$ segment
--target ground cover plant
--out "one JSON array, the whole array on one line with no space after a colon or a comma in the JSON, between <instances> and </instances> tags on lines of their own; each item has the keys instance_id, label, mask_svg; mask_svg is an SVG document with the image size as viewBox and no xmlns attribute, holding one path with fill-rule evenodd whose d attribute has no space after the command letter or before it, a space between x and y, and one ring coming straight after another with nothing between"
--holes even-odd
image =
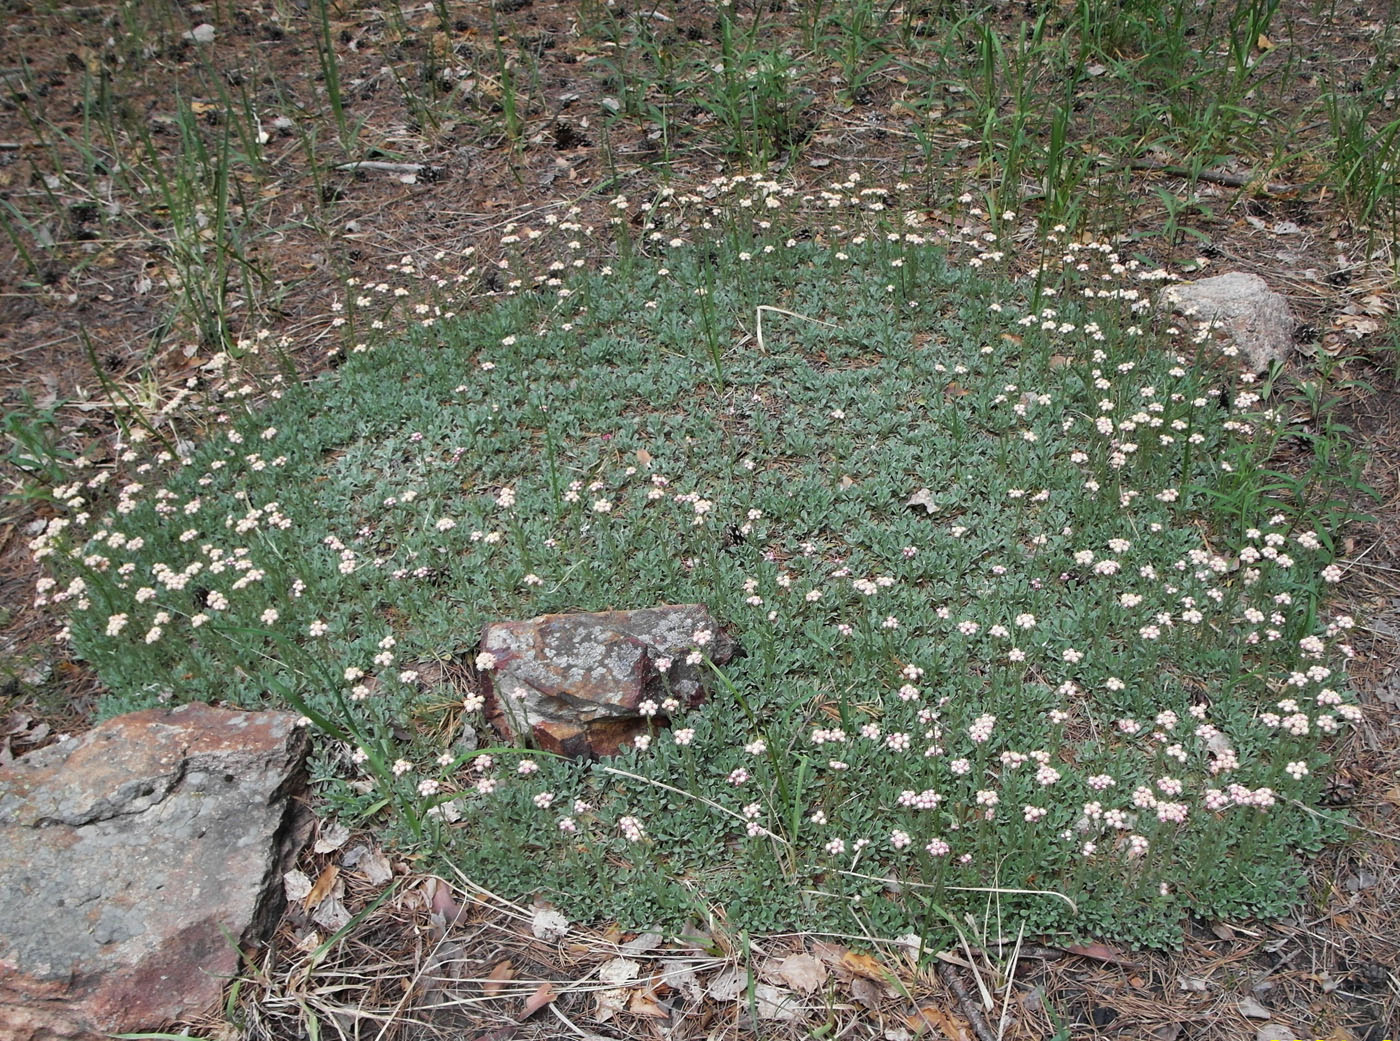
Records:
<instances>
[{"instance_id":1,"label":"ground cover plant","mask_svg":"<svg viewBox=\"0 0 1400 1041\"><path fill-rule=\"evenodd\" d=\"M511 253L547 228L566 257L595 235L573 222L507 229L498 249L520 288L469 314L421 319L406 339L354 340L377 293L347 301L347 360L316 384L281 383L267 407L227 400L219 433L118 488L112 514L87 509L104 476L57 489L68 510L33 547L56 568L42 591L72 608L70 637L106 681L106 712L195 699L296 706L329 737L316 768L331 813L378 826L512 900L545 894L574 916L672 928L718 915L747 931L803 930L936 938L994 893L1006 918L1040 934L1172 945L1185 917L1280 916L1302 895L1302 857L1335 831L1318 802L1331 737L1361 715L1338 670L1351 620L1328 614L1339 459L1286 479L1266 464L1291 429L1262 388L1187 326L1162 329L1149 300L1161 278L1103 245L1065 242L1052 230L1034 277L1011 280L978 210L950 254L916 214L794 237L802 211L827 204L886 209L891 193L849 182L805 199L769 180L740 180L700 195L662 195L646 254L630 242L600 270L559 260L535 279ZM477 686L457 696L421 664L462 659L489 671L473 644L483 624L501 617L703 601L748 652L717 676L705 708L649 704L658 728L625 754L591 766L505 746L458 751L449 738L462 723L485 732ZM701 661L713 632L695 632L692 656Z\"/></svg>"},{"instance_id":2,"label":"ground cover plant","mask_svg":"<svg viewBox=\"0 0 1400 1041\"><path fill-rule=\"evenodd\" d=\"M449 860L422 852L452 839L459 851L473 815L504 813L531 822L524 854L600 855L647 895L603 910L586 937L577 922L569 948L616 949L610 924L650 900L662 914L704 915L752 906L757 886L735 886L734 866L763 863L809 928L923 931L935 948L953 935L934 906L977 918L957 918L971 941L963 961L982 966L992 991L1005 989L1007 1034L1236 1037L1251 1027L1239 998L1274 1010L1275 1036L1392 1037L1400 999L1395 975L1395 5L1239 0L1158 4L865 3L813 0L645 5L542 1L74 6L17 2L3 28L6 57L0 62L0 761L86 726L101 711L189 696L223 669L227 689L247 701L304 695L332 726L357 725L319 764L325 812L363 824L365 841L393 840L407 885L431 887ZM1013 408L1073 358L1081 381L1093 371L1075 332L1051 349L1049 368L997 376L1018 391L992 391L986 368L938 373L874 420L874 406L852 408L873 393L895 400L944 341L983 335L1003 361L1020 358L1000 336L1018 337L1040 350L1051 331L1008 324L1030 310L1065 306L1036 296L1037 269L1057 271L1040 282L1057 289L1058 256L1109 241L1134 272L1108 285L1150 289L1135 276L1160 267L1187 277L1243 268L1262 275L1288 296L1301 321L1296 361L1252 385L1216 383L1229 404L1241 393L1265 396L1241 411L1276 409L1283 429L1246 417L1265 472L1217 488L1217 500L1181 479L1176 521L1201 523L1199 549L1229 563L1214 589L1241 588L1248 526L1292 540L1313 525L1324 548L1303 552L1293 540L1275 549L1295 562L1288 570L1302 588L1331 554L1346 574L1334 611L1357 616L1354 630L1327 635L1323 660L1307 664L1345 671L1365 714L1314 755L1248 747L1256 757L1234 772L1254 790L1272 787L1280 801L1258 814L1233 806L1220 820L1303 822L1270 825L1303 843L1340 820L1352 841L1332 845L1310 870L1310 889L1296 912L1272 924L1192 916L1183 953L1099 963L1063 952L1019 961L996 914L1016 915L1063 938L1094 923L1055 896L951 890L979 869L1000 888L1074 892L1070 854L1050 841L1052 813L1091 773L1062 769L1039 823L1000 786L1034 783L1037 762L1001 763L1000 754L1052 750L1030 741L1032 721L937 699L947 695L938 666L956 650L983 670L954 680L958 693L1056 700L1072 662L1045 663L1064 639L1061 604L1080 622L1102 584L1122 583L1169 545L1146 536L1120 554L1087 544L1090 564L1039 572L1076 537L1059 536L1047 524L1058 500L973 515L994 524L1046 520L1044 548L950 543L971 502L1000 485L1068 494L1051 480L991 473L987 488L969 489L948 454L909 445L961 416L978 461L999 441L1015 441L987 399L1005 393ZM751 725L717 676L715 731L680 715L622 770L651 778L582 777L536 755L539 773L518 775L516 752L450 772L437 758L477 716L473 628L485 617L622 602L635 592L700 594L702 570L715 572L707 594L728 625L743 628L750 655L724 671L762 725ZM194 513L199 540L170 549L183 569L203 543L260 562L219 557L176 589L149 575L143 584L158 592L122 608L122 597L91 612L128 616L117 640L74 626L78 641L51 642L77 596L64 583L33 594L36 577L54 563L30 560L26 544L53 520L145 501L170 481L187 483L205 473L170 474L202 438L238 429L245 455L210 469L200 508L224 510L236 483L255 495L220 534ZM217 1025L189 1027L192 1034L236 1027L242 1037L302 1036L359 1002L354 1021L417 1037L425 1027L404 1010L419 974L423 922L380 893L355 890L346 900L359 924L333 949L336 970L308 940L306 916L290 916ZM528 372L547 380L537 352L558 349L560 336L594 345L602 335L578 263L656 282L648 298L673 317L663 331L614 303L608 333L628 342L644 329L648 375L690 383L704 420L664 423L629 400L610 418L582 417L583 403L541 399L522 410L523 433L486 406L524 397L503 374ZM403 405L403 429L319 405L316 417L290 422L244 412L289 407L304 382L337 366L364 406L380 407L390 392L370 372L424 385L430 366L364 369L386 340L432 322L464 359L450 388L495 379L486 396L446 395L424 417ZM1100 674L1104 651L1146 639L1104 635L1079 665L1096 681L1112 676L1126 683L1116 694L1078 679L1076 714L1061 727L1063 748L1142 748L1145 783L1155 719L1135 738L1100 711L1131 690L1172 695L1195 706L1215 664L1132 684L1122 670ZM926 743L905 683L918 688L949 751L979 713L999 715L986 748L995 776L973 790L935 777L944 798L933 811L898 805ZM1004 864L978 849L972 866L952 864L968 846L945 858L946 900L911 884L935 869L926 848L952 805L990 790L997 821L940 835L1020 840ZM554 461L558 487L535 471L527 480L505 463L452 484L425 438L460 433L467 409L477 426L448 445L467 454L482 436L501 436L527 457ZM1354 472L1346 445L1363 448L1367 478L1383 493L1331 543L1346 511L1311 474ZM814 452L809 473L792 453L746 446L753 473L727 475L720 464L777 411ZM781 191L745 188L754 205L731 217L706 214L678 195L720 200L714 175L762 169ZM944 286L911 243L875 255L875 236L999 236L960 247ZM1125 464L1129 490L1145 490L1121 512L1128 518L1155 503L1139 471L1166 479L1164 447L1140 427L1119 438L1140 446ZM821 530L782 497L751 521L739 506L762 493L774 497L774 467L821 510L832 501L847 527ZM1353 698L1336 674L1298 699L1292 687L1271 693L1271 709L1259 689L1265 646L1240 653L1254 666L1234 703L1281 716L1290 696L1307 708L1307 698L1329 688ZM434 515L457 524L428 540L407 528L424 504L399 486L419 477L470 511ZM843 308L895 286L882 338L860 351ZM1205 720L1181 718L1183 748L1264 733L1211 710ZM555 980L561 994L584 995L595 962L510 955ZM1164 871L1176 859L1154 808L1130 807L1149 853L1131 863ZM1143 929L1164 940L1203 884L1144 903ZM843 277L869 271L870 285L813 291L762 247ZM955 986L907 963L892 961L908 994L962 1007ZM1209 653L1199 636L1224 615L1203 608L1204 626L1158 626L1162 661L1189 643L1190 661ZM724 845L704 867L658 822L677 814ZM608 519L655 521L696 567L681 575L629 526ZM832 1011L825 1027L841 1033L864 1017L882 1035L889 1023L853 992L821 996L858 1011ZM727 935L726 922L711 919L721 959L761 971L758 943ZM569 364L575 390L602 407L624 392L596 386L597 366ZM1009 317L958 317L949 293L1001 299ZM108 528L156 540L143 527L168 502L137 504ZM569 522L568 566L524 538ZM547 873L527 856L519 890L569 888L567 872ZM509 1001L468 998L466 1026L496 1026ZM803 387L796 401L745 402L758 379ZM619 559L622 575L647 565L647 585L602 579L583 561ZM92 547L110 571L158 556L127 546ZM1027 427L1043 440L1007 455L1010 463L1050 450L1039 406L1027 403ZM774 718L764 679L787 661L785 722ZM496 329L479 316L447 335L452 314L492 308L514 291ZM346 598L338 616L295 585L334 567L318 594ZM1019 596L1012 583L1036 580L1008 622L974 612ZM888 342L919 361L909 375L873 364ZM1147 343L1190 353L1190 344L1141 317ZM520 910L493 904L482 926L499 938ZM327 521L292 470L347 512ZM1261 642L1295 604L1259 605ZM712 505L698 529L674 494L698 494ZM435 622L413 643L400 595ZM1108 813L1133 787L1074 799ZM289 450L303 433L329 446L319 462ZM876 740L907 733L912 749L903 755L873 752ZM947 594L961 568L980 595L974 604ZM869 599L848 585L855 577L897 579ZM639 482L668 478L659 498L638 509ZM683 1035L718 1012L713 1003L672 1025ZM850 747L811 743L811 731L844 729ZM1303 779L1267 777L1269 765L1305 763ZM826 824L791 818L791 809L813 800ZM669 443L673 434L720 447L709 455ZM1323 825L1296 804L1347 810ZM303 865L313 878L335 863L309 850ZM726 1018L726 1031L763 1034L767 1025ZM479 571L442 558L467 545ZM1127 378L1101 366L1117 404ZM115 686L106 687L81 652L92 650ZM870 819L853 816L871 774ZM787 658L754 658L771 635ZM1179 466L1197 472L1208 456L1200 445ZM1210 813L1192 811L1183 833L1199 832ZM624 815L645 831L632 843L619 828ZM741 787L705 763L752 775ZM1116 575L1093 575L1107 553L1120 564ZM1027 279L1017 289L985 287L1005 275ZM96 528L58 533L70 549ZM830 371L856 364L873 385ZM890 434L890 470L872 440ZM555 830L561 817L573 817L572 845ZM823 535L794 542L790 528L811 527ZM668 877L699 895L688 908ZM694 743L676 748L673 733L696 729ZM744 252L749 275L724 277ZM809 258L817 242L847 255ZM1196 727L1219 726L1226 738L1201 738ZM906 665L926 669L919 681L897 675ZM1111 843L1098 841L1095 857L1111 862ZM1356 645L1350 660L1332 648L1338 640ZM1015 628L1015 614L1035 615L1030 630ZM793 190L769 213L763 198ZM587 475L573 472L577 456L595 464ZM810 934L773 942L811 947ZM1027 653L1022 663L1002 660L1013 646ZM904 850L893 850L893 831L908 833ZM262 558L274 548L286 559L270 567ZM1151 646L1134 647L1138 661L1151 660Z\"/></svg>"}]
</instances>

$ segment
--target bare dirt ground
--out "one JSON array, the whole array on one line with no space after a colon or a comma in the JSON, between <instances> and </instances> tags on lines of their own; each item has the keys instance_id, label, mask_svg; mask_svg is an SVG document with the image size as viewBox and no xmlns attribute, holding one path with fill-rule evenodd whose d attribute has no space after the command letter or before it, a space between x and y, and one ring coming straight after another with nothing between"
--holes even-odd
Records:
<instances>
[{"instance_id":1,"label":"bare dirt ground","mask_svg":"<svg viewBox=\"0 0 1400 1041\"><path fill-rule=\"evenodd\" d=\"M146 40L132 41L115 7L9 2L0 51L0 201L21 217L17 239L0 239L0 397L8 417L49 409L51 446L105 463L119 453L123 398L157 408L191 377L206 386L211 344L183 306L167 211L153 178L129 172L147 149L168 158L183 148L172 107L178 93L217 137L222 96L248 97L267 117L263 167L236 182L230 196L248 219L241 272L220 296L234 337L269 331L309 375L324 364L331 307L351 276L373 284L406 257L429 267L496 239L503 224L578 205L580 223L601 225L611 196L647 196L661 181L656 138L644 120L609 119L608 45L581 30L578 5L530 0L454 5L448 33L431 7L405 11L395 24L379 8L349 2L328 12L340 83L362 149L352 156L334 146L313 13L283 2L168 7ZM836 994L830 1036L1215 1039L1307 1037L1378 1041L1400 1034L1400 366L1392 334L1394 257L1363 258L1378 247L1302 159L1267 170L1274 189L1187 180L1173 172L1108 163L1094 186L1123 227L1144 232L1132 249L1167 265L1200 256L1208 273L1255 271L1288 296L1303 323L1292 379L1303 379L1320 354L1350 383L1339 406L1367 460L1366 478L1380 495L1347 536L1345 599L1362 626L1352 673L1368 718L1338 751L1333 801L1354 813L1355 840L1318 858L1309 903L1285 923L1192 923L1184 951L1141 955L1029 945L971 953L971 963L902 973L911 999L845 981ZM893 67L849 99L831 81L829 62L809 53L797 62L807 102L791 148L774 162L773 175L813 188L856 170L871 184L913 183L909 205L932 211L995 177L953 113L925 128L939 143L940 169L922 170L906 100L917 92ZM37 573L24 547L48 509L10 453L0 466L15 492L0 508L0 755L17 755L86 725L99 682L51 643L59 621L29 606ZM384 977L382 992L359 997L401 1019L385 1036L577 1037L565 1023L591 1022L588 994L560 997L559 1011L510 1026L522 1003L508 996L416 1017L430 1026L410 1027L416 992L392 985L420 968L433 908L382 918L355 951ZM595 944L565 963L547 959L518 920L492 904L473 905L459 922L485 970L510 957L517 978L582 980L623 937L600 922ZM1376 5L1352 4L1323 17L1301 4L1291 40L1317 66L1361 75ZM686 1014L620 1013L598 1035L694 1038L800 1035L793 1024L749 1024L734 1008L700 1001ZM264 965L264 1011L245 993L242 1037L300 1037L294 1003L267 998L302 957L292 915ZM713 118L688 109L664 175L689 184L735 168ZM496 32L529 49L537 61L514 141L503 127L502 85L487 70ZM433 125L410 105L396 80L455 65L467 68ZM995 964L1014 973L1010 1003L976 1023L977 978ZM355 158L421 165L414 184L380 171L334 168ZM711 32L709 5L676 4L675 33ZM1156 235L1191 189L1202 201L1178 218L1192 234ZM1002 4L994 16L1004 28L1026 17L1028 5ZM218 29L208 48L180 36L206 20ZM241 1036L226 1020L190 1027ZM1297 81L1297 112L1310 101L1306 76ZM325 161L308 158L308 126ZM309 852L304 869L314 878L323 862ZM289 112L294 130L272 122Z\"/></svg>"}]
</instances>

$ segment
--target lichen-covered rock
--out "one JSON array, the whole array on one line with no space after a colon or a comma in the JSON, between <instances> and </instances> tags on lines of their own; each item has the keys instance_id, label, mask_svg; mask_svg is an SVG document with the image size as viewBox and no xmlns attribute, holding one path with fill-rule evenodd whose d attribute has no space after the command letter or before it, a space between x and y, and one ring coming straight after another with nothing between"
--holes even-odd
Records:
<instances>
[{"instance_id":1,"label":"lichen-covered rock","mask_svg":"<svg viewBox=\"0 0 1400 1041\"><path fill-rule=\"evenodd\" d=\"M495 662L483 675L489 720L508 739L529 734L541 749L580 758L613 755L648 727L638 708L648 699L660 705L669 697L690 708L704 700L709 677L705 662L689 660L697 648L718 666L732 660L736 646L703 605L690 604L611 612L546 615L526 621L503 621L485 627L480 649ZM661 726L668 721L662 712L651 720Z\"/></svg>"},{"instance_id":2,"label":"lichen-covered rock","mask_svg":"<svg viewBox=\"0 0 1400 1041\"><path fill-rule=\"evenodd\" d=\"M193 703L173 710L149 710L111 719L81 738L48 746L0 768L0 1041L95 1041L116 1032L154 1031L201 1013L218 1002L224 982L238 970L238 945L263 938L281 912L282 874L292 866L300 817L296 798L304 788L305 736L292 714L268 712L233 712Z\"/></svg>"},{"instance_id":3,"label":"lichen-covered rock","mask_svg":"<svg viewBox=\"0 0 1400 1041\"><path fill-rule=\"evenodd\" d=\"M1167 287L1159 293L1157 300L1160 309L1183 316L1209 329L1212 337L1228 354L1232 348L1242 356L1241 361L1253 372L1263 372L1275 363L1285 361L1291 350L1297 321L1284 297L1271 289L1261 276L1240 272L1231 272L1222 275Z\"/></svg>"}]
</instances>

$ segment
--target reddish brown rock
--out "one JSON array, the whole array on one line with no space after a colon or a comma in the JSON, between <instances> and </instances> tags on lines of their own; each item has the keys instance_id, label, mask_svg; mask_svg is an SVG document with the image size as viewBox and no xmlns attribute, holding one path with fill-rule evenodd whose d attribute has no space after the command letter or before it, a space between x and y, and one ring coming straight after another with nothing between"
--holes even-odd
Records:
<instances>
[{"instance_id":1,"label":"reddish brown rock","mask_svg":"<svg viewBox=\"0 0 1400 1041\"><path fill-rule=\"evenodd\" d=\"M541 749L575 757L597 757L615 754L648 727L638 708L648 699L661 705L669 697L690 708L704 700L710 675L706 664L687 660L697 648L696 633L710 633L701 652L719 666L731 660L737 648L703 605L692 604L600 613L544 615L527 621L494 622L484 629L480 649L494 658L494 668L483 672L489 720L508 740L528 733ZM652 717L655 725L666 725L665 712Z\"/></svg>"},{"instance_id":2,"label":"reddish brown rock","mask_svg":"<svg viewBox=\"0 0 1400 1041\"><path fill-rule=\"evenodd\" d=\"M281 877L295 856L300 819L296 798L304 787L305 736L289 713L235 712L194 704L173 710L150 710L112 719L83 737L47 747L0 768L0 1041L94 1041L116 1032L153 1031L202 1012L219 1002L223 984L237 969L239 945L257 943L281 911Z\"/></svg>"}]
</instances>

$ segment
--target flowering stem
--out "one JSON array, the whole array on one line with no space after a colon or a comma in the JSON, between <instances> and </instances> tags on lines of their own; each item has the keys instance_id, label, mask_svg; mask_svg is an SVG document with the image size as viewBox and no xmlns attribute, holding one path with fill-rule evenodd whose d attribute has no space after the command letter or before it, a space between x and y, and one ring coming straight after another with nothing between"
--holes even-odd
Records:
<instances>
[{"instance_id":1,"label":"flowering stem","mask_svg":"<svg viewBox=\"0 0 1400 1041\"><path fill-rule=\"evenodd\" d=\"M688 745L682 747L682 758L686 779L687 789L691 791L698 790L698 787L694 753Z\"/></svg>"},{"instance_id":2,"label":"flowering stem","mask_svg":"<svg viewBox=\"0 0 1400 1041\"><path fill-rule=\"evenodd\" d=\"M723 364L711 295L713 288L713 271L709 266L702 264L703 284L696 291L700 298L701 318L704 332L715 370L717 389L722 389L725 384Z\"/></svg>"},{"instance_id":3,"label":"flowering stem","mask_svg":"<svg viewBox=\"0 0 1400 1041\"><path fill-rule=\"evenodd\" d=\"M562 502L557 461L558 449L554 431L547 409L542 409L544 413L546 459L551 493L551 508L557 521L561 502Z\"/></svg>"}]
</instances>

